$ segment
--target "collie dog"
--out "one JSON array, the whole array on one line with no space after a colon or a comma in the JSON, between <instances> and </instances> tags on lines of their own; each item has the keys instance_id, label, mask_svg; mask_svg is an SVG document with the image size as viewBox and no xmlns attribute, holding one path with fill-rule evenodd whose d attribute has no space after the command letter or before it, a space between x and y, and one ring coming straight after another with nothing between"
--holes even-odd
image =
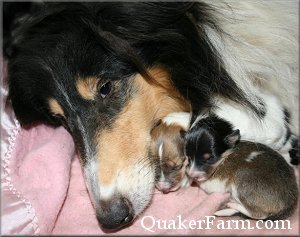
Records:
<instances>
[{"instance_id":1,"label":"collie dog","mask_svg":"<svg viewBox=\"0 0 300 237\"><path fill-rule=\"evenodd\" d=\"M40 122L65 127L73 137L79 153L87 187L96 212L97 219L103 228L116 229L132 222L149 204L154 190L157 165L150 154L151 130L158 120L173 112L191 112L197 114L201 111L214 106L215 98L250 110L259 117L263 118L264 104L256 92L259 90L276 96L290 115L288 127L298 136L298 2L294 0L270 1L202 0L198 2L82 2L59 3L41 2L3 3L4 15L4 54L8 62L9 86L9 96L17 118L24 127Z\"/></svg>"}]
</instances>

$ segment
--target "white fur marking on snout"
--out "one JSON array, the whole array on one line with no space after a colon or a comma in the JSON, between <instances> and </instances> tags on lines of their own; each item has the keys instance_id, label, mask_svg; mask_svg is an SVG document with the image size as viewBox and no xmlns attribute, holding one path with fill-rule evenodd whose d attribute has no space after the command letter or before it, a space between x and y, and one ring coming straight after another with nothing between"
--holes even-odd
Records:
<instances>
[{"instance_id":1,"label":"white fur marking on snout","mask_svg":"<svg viewBox=\"0 0 300 237\"><path fill-rule=\"evenodd\" d=\"M115 181L113 184L109 185L101 185L100 183L100 190L101 200L110 199L116 192L116 188L117 184Z\"/></svg>"},{"instance_id":2,"label":"white fur marking on snout","mask_svg":"<svg viewBox=\"0 0 300 237\"><path fill-rule=\"evenodd\" d=\"M251 162L259 155L263 153L264 152L254 152L250 153L250 155L244 160L247 162Z\"/></svg>"},{"instance_id":3,"label":"white fur marking on snout","mask_svg":"<svg viewBox=\"0 0 300 237\"><path fill-rule=\"evenodd\" d=\"M195 160L195 156L193 160L191 160L190 165L190 166L187 170L187 172L189 175L196 171L197 171L196 163Z\"/></svg>"},{"instance_id":4,"label":"white fur marking on snout","mask_svg":"<svg viewBox=\"0 0 300 237\"><path fill-rule=\"evenodd\" d=\"M163 156L163 144L162 142L159 146L159 153L158 151L159 155L160 161L160 165L162 168ZM163 172L161 168L160 173L161 173L159 181L162 182L166 181L165 180L165 177Z\"/></svg>"},{"instance_id":5,"label":"white fur marking on snout","mask_svg":"<svg viewBox=\"0 0 300 237\"><path fill-rule=\"evenodd\" d=\"M98 162L96 159L92 159L87 162L87 163L84 168L85 179L87 184L87 185L89 192L93 195L90 195L93 202L97 205L99 204L97 204L100 200L103 200L108 199L114 195L116 188L117 184L118 183L114 182L110 185L103 185L99 182L98 171L98 166L99 168Z\"/></svg>"},{"instance_id":6,"label":"white fur marking on snout","mask_svg":"<svg viewBox=\"0 0 300 237\"><path fill-rule=\"evenodd\" d=\"M97 160L93 158L91 158L86 164L84 167L84 173L86 185L88 189L92 203L96 204L100 197L100 188L98 182L97 170L98 164Z\"/></svg>"},{"instance_id":7,"label":"white fur marking on snout","mask_svg":"<svg viewBox=\"0 0 300 237\"><path fill-rule=\"evenodd\" d=\"M129 167L124 167L118 170L118 174L111 182L111 184L105 185L101 184L101 181L98 174L99 170L99 162L96 158L88 160L84 167L84 173L86 182L90 195L91 200L94 205L96 209L100 208L100 201L109 199L113 197L123 197L128 199L132 206L134 215L136 216L141 212L142 212L149 203L153 194L154 185L155 181L155 167L151 161L147 162L142 159L138 160Z\"/></svg>"},{"instance_id":8,"label":"white fur marking on snout","mask_svg":"<svg viewBox=\"0 0 300 237\"><path fill-rule=\"evenodd\" d=\"M173 125L171 124L176 124L182 127L183 127L184 130L188 130L190 124L191 114L186 112L174 112L169 114L165 117L162 120L162 122L166 124L168 126Z\"/></svg>"},{"instance_id":9,"label":"white fur marking on snout","mask_svg":"<svg viewBox=\"0 0 300 237\"><path fill-rule=\"evenodd\" d=\"M133 210L136 216L142 211L143 211L148 204L151 199L153 192L155 181L155 169L154 165L146 165L142 162L139 162L125 170L121 171L118 176L117 181L117 192L128 199L132 205Z\"/></svg>"},{"instance_id":10,"label":"white fur marking on snout","mask_svg":"<svg viewBox=\"0 0 300 237\"><path fill-rule=\"evenodd\" d=\"M160 160L161 161L162 161L163 155L163 144L162 142L159 146L158 152Z\"/></svg>"}]
</instances>

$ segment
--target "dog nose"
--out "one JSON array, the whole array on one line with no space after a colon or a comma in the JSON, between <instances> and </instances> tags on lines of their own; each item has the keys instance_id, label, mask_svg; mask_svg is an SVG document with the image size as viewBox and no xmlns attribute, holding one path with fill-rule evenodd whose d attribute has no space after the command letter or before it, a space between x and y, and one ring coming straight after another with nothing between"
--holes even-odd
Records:
<instances>
[{"instance_id":1,"label":"dog nose","mask_svg":"<svg viewBox=\"0 0 300 237\"><path fill-rule=\"evenodd\" d=\"M100 211L97 212L97 217L99 224L103 227L107 229L114 229L119 228L129 223L133 220L134 214L133 210L132 205L128 199L124 198L113 198L109 200L105 200L100 201Z\"/></svg>"}]
</instances>

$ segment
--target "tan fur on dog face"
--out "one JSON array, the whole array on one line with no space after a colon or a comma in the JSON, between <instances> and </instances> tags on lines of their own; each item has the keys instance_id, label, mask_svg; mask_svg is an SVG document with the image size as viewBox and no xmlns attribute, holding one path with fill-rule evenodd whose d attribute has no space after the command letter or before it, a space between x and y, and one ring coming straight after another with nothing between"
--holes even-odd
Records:
<instances>
[{"instance_id":1,"label":"tan fur on dog face","mask_svg":"<svg viewBox=\"0 0 300 237\"><path fill-rule=\"evenodd\" d=\"M79 78L76 82L76 86L77 90L81 97L87 100L94 100L97 94L97 88L99 81L96 77L90 77L86 78Z\"/></svg>"},{"instance_id":2,"label":"tan fur on dog face","mask_svg":"<svg viewBox=\"0 0 300 237\"><path fill-rule=\"evenodd\" d=\"M50 98L49 101L48 101L51 112L55 115L59 115L65 117L64 112L61 106L56 99L52 98Z\"/></svg>"},{"instance_id":3,"label":"tan fur on dog face","mask_svg":"<svg viewBox=\"0 0 300 237\"><path fill-rule=\"evenodd\" d=\"M143 102L136 98L131 101L124 109L111 129L103 131L99 135L100 141L98 147L97 147L101 155L100 159L101 163L99 169L99 181L101 184L108 185L113 182L117 175L119 168L123 169L131 165L136 162L136 159L140 159L147 156L147 145L149 138L148 134L144 131L150 129L147 124L147 118L140 115L139 111L143 110Z\"/></svg>"}]
</instances>

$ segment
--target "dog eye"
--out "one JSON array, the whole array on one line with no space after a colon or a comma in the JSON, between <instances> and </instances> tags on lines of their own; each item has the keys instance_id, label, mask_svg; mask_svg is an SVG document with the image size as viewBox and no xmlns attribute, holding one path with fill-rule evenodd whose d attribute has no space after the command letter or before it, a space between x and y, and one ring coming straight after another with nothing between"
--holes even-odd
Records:
<instances>
[{"instance_id":1,"label":"dog eye","mask_svg":"<svg viewBox=\"0 0 300 237\"><path fill-rule=\"evenodd\" d=\"M111 91L112 86L111 82L107 82L103 84L100 89L100 94L102 98L105 98Z\"/></svg>"}]
</instances>

